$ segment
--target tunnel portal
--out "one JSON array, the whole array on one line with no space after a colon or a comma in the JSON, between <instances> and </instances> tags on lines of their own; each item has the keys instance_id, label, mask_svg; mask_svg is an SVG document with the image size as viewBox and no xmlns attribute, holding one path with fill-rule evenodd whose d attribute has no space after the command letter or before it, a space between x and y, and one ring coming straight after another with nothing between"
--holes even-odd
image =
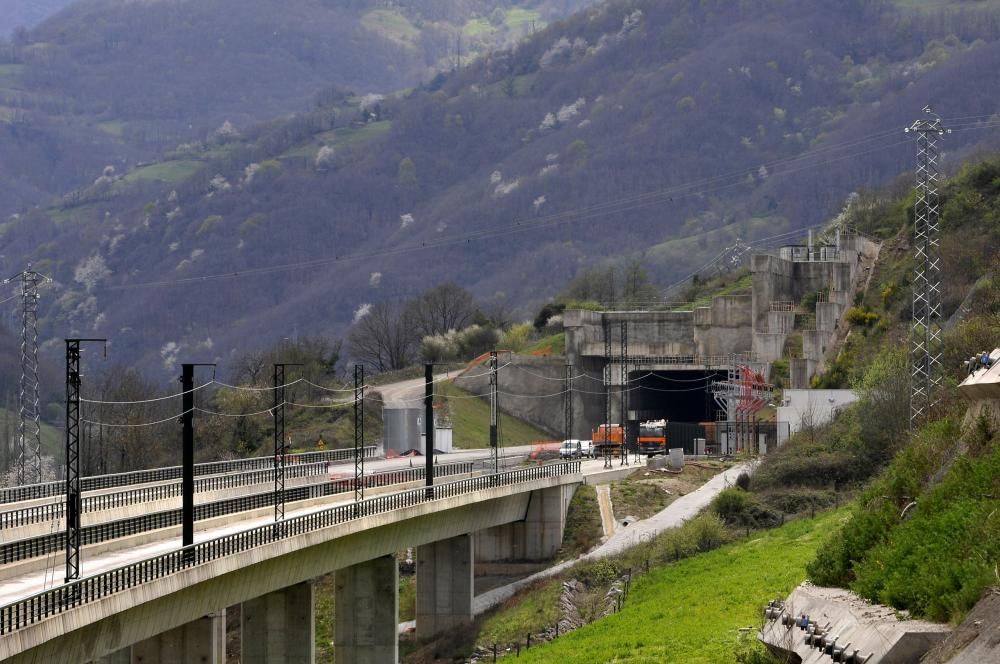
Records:
<instances>
[{"instance_id":1,"label":"tunnel portal","mask_svg":"<svg viewBox=\"0 0 1000 664\"><path fill-rule=\"evenodd\" d=\"M627 428L629 440L636 440L640 422L663 419L667 421L667 433L668 447L684 447L685 453L692 454L695 450L694 439L706 437L704 423L726 417L712 396L711 382L727 380L726 371L700 370L636 371L629 374L630 388Z\"/></svg>"}]
</instances>

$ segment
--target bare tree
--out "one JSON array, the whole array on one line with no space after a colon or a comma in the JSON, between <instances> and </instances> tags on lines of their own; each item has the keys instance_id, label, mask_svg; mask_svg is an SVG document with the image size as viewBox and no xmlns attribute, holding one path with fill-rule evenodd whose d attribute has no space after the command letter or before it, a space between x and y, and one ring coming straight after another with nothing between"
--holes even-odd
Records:
<instances>
[{"instance_id":1,"label":"bare tree","mask_svg":"<svg viewBox=\"0 0 1000 664\"><path fill-rule=\"evenodd\" d=\"M473 297L469 292L453 283L445 283L430 289L418 297L408 305L409 313L417 334L421 337L444 334L451 330L460 330L473 323L479 312L478 307Z\"/></svg>"},{"instance_id":2,"label":"bare tree","mask_svg":"<svg viewBox=\"0 0 1000 664\"><path fill-rule=\"evenodd\" d=\"M167 425L143 426L148 423L161 420L179 412L180 398L152 401L163 394L136 369L115 364L97 382L95 389L101 400L114 403L87 405L84 412L85 419L116 425L104 429L102 450L84 450L85 454L102 453L105 458L96 460L96 466L107 468L109 472L120 472L176 464L180 459L177 444L180 430Z\"/></svg>"},{"instance_id":3,"label":"bare tree","mask_svg":"<svg viewBox=\"0 0 1000 664\"><path fill-rule=\"evenodd\" d=\"M412 362L417 353L419 338L411 321L411 307L402 305L397 302L383 302L375 305L354 324L348 339L351 354L357 360L380 372L404 368Z\"/></svg>"},{"instance_id":4,"label":"bare tree","mask_svg":"<svg viewBox=\"0 0 1000 664\"><path fill-rule=\"evenodd\" d=\"M258 350L252 350L244 353L238 358L235 364L234 378L237 384L246 384L254 386L262 385L261 381L266 377L264 371L268 358L264 351Z\"/></svg>"}]
</instances>

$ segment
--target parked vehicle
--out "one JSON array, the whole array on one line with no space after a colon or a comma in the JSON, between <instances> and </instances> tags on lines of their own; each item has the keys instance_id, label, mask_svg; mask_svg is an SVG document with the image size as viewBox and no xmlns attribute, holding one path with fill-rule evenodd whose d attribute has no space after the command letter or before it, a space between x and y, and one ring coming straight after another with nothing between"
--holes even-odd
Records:
<instances>
[{"instance_id":1,"label":"parked vehicle","mask_svg":"<svg viewBox=\"0 0 1000 664\"><path fill-rule=\"evenodd\" d=\"M590 458L594 457L593 445L591 440L580 440L581 456Z\"/></svg>"},{"instance_id":2,"label":"parked vehicle","mask_svg":"<svg viewBox=\"0 0 1000 664\"><path fill-rule=\"evenodd\" d=\"M581 441L576 439L569 439L562 441L560 448L560 458L578 458L582 456L582 450Z\"/></svg>"},{"instance_id":3,"label":"parked vehicle","mask_svg":"<svg viewBox=\"0 0 1000 664\"><path fill-rule=\"evenodd\" d=\"M624 440L624 431L622 426L618 424L612 424L609 428L602 424L593 431L592 439L593 443L593 451L595 456L603 456L605 448L610 448L610 453L614 456L621 454Z\"/></svg>"},{"instance_id":4,"label":"parked vehicle","mask_svg":"<svg viewBox=\"0 0 1000 664\"><path fill-rule=\"evenodd\" d=\"M637 444L639 453L649 456L667 453L667 443L666 428L667 422L665 419L640 422Z\"/></svg>"}]
</instances>

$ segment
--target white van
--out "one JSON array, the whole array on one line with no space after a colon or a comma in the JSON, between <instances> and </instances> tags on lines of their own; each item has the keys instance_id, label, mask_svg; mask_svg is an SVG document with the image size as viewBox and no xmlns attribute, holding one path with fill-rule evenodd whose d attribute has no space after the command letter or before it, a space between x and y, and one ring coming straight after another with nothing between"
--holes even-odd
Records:
<instances>
[{"instance_id":1,"label":"white van","mask_svg":"<svg viewBox=\"0 0 1000 664\"><path fill-rule=\"evenodd\" d=\"M581 441L574 439L563 440L560 449L560 458L579 458L582 454L582 450Z\"/></svg>"}]
</instances>

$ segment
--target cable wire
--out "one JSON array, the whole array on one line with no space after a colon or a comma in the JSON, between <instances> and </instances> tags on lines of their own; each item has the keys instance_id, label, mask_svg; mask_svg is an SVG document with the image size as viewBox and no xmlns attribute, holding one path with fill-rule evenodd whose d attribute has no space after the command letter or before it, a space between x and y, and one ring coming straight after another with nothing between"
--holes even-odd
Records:
<instances>
[{"instance_id":1,"label":"cable wire","mask_svg":"<svg viewBox=\"0 0 1000 664\"><path fill-rule=\"evenodd\" d=\"M247 413L229 413L217 412L195 407L193 410L207 415L234 418L255 416L265 414L273 414L274 408L279 408L288 402L283 402L276 405L257 412Z\"/></svg>"},{"instance_id":2,"label":"cable wire","mask_svg":"<svg viewBox=\"0 0 1000 664\"><path fill-rule=\"evenodd\" d=\"M245 391L264 392L271 391L278 389L290 387L306 380L303 378L298 378L293 381L291 381L280 386L258 387L232 385L213 379L212 383L213 383L226 388Z\"/></svg>"},{"instance_id":3,"label":"cable wire","mask_svg":"<svg viewBox=\"0 0 1000 664\"><path fill-rule=\"evenodd\" d=\"M196 392L217 382L213 380L188 390L178 393L166 396L147 399L124 401L112 401L92 399L81 397L79 401L87 403L105 405L134 405L158 402L183 396L186 394Z\"/></svg>"},{"instance_id":4,"label":"cable wire","mask_svg":"<svg viewBox=\"0 0 1000 664\"><path fill-rule=\"evenodd\" d=\"M135 428L152 426L178 420L180 418L192 412L197 409L190 409L177 415L153 422L141 423L117 423L100 422L91 420L81 420L81 422L103 426L121 428Z\"/></svg>"}]
</instances>

